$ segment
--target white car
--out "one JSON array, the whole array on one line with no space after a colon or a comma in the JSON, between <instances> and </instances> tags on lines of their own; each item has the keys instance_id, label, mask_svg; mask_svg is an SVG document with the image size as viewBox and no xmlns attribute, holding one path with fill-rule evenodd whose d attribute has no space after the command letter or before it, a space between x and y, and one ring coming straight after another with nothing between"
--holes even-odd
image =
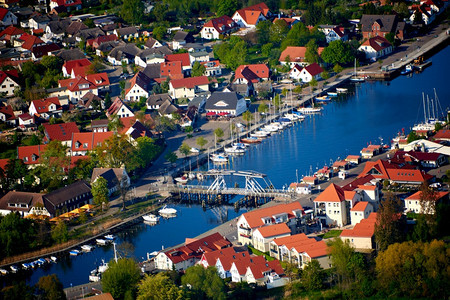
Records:
<instances>
[{"instance_id":1,"label":"white car","mask_svg":"<svg viewBox=\"0 0 450 300\"><path fill-rule=\"evenodd\" d=\"M193 147L189 150L194 153L198 153L201 151L198 149Z\"/></svg>"}]
</instances>

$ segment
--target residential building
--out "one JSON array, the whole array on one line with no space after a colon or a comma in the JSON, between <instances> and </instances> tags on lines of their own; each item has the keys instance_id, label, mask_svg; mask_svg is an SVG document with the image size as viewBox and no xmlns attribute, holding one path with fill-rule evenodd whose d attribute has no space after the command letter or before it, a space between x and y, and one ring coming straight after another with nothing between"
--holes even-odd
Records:
<instances>
[{"instance_id":1,"label":"residential building","mask_svg":"<svg viewBox=\"0 0 450 300\"><path fill-rule=\"evenodd\" d=\"M143 122L147 121L148 122L152 122L152 119L149 113L144 117L145 121L140 122L142 121L137 120L136 117L129 117L121 118L120 121L122 123L123 127L120 131L121 136L122 135L126 135L131 143L135 144L137 139L140 137L151 137L153 136L149 129L142 123Z\"/></svg>"},{"instance_id":2,"label":"residential building","mask_svg":"<svg viewBox=\"0 0 450 300\"><path fill-rule=\"evenodd\" d=\"M50 119L51 116L59 117L60 116L62 112L62 108L59 100L58 97L49 97L51 98L46 98L38 100L33 100L30 105L29 110L30 115L35 115L40 117L44 119Z\"/></svg>"},{"instance_id":3,"label":"residential building","mask_svg":"<svg viewBox=\"0 0 450 300\"><path fill-rule=\"evenodd\" d=\"M341 234L340 237L344 242L348 241L352 247L358 250L365 250L376 249L375 235L374 232L377 215L376 213L371 213L368 218L363 219L352 228L354 229L344 229Z\"/></svg>"},{"instance_id":4,"label":"residential building","mask_svg":"<svg viewBox=\"0 0 450 300\"><path fill-rule=\"evenodd\" d=\"M222 69L220 65L220 61L218 60L215 60L211 61L201 62L201 64L205 66L205 76L221 76L222 74Z\"/></svg>"},{"instance_id":5,"label":"residential building","mask_svg":"<svg viewBox=\"0 0 450 300\"><path fill-rule=\"evenodd\" d=\"M268 66L265 64L254 64L250 65L241 65L236 69L234 83L241 84L245 84L254 83L262 81L268 80L270 75Z\"/></svg>"},{"instance_id":6,"label":"residential building","mask_svg":"<svg viewBox=\"0 0 450 300\"><path fill-rule=\"evenodd\" d=\"M207 113L222 114L228 114L231 116L238 116L247 110L246 100L235 92L213 92L210 97L206 100L205 109Z\"/></svg>"},{"instance_id":7,"label":"residential building","mask_svg":"<svg viewBox=\"0 0 450 300\"><path fill-rule=\"evenodd\" d=\"M98 73L96 74L89 74L84 77L78 75L77 77L68 79L59 80L58 83L60 88L66 88L66 93L72 103L76 104L88 93L92 93L98 97L100 91L109 89L110 82L107 73Z\"/></svg>"},{"instance_id":8,"label":"residential building","mask_svg":"<svg viewBox=\"0 0 450 300\"><path fill-rule=\"evenodd\" d=\"M197 77L194 77L181 79L171 80L169 84L169 92L172 98L176 99L180 98L184 98L193 99L198 93L205 92L209 92L209 80L207 76L201 76Z\"/></svg>"},{"instance_id":9,"label":"residential building","mask_svg":"<svg viewBox=\"0 0 450 300\"><path fill-rule=\"evenodd\" d=\"M196 264L201 258L203 254L224 249L232 246L232 243L218 233L215 233L200 239L186 239L186 242L180 247L160 251L155 258L155 268L159 270L171 270L182 271Z\"/></svg>"},{"instance_id":10,"label":"residential building","mask_svg":"<svg viewBox=\"0 0 450 300\"><path fill-rule=\"evenodd\" d=\"M39 164L39 159L45 151L46 147L46 145L33 145L31 146L20 146L17 148L18 152L18 159L20 159L25 163L23 164L28 165L35 166Z\"/></svg>"},{"instance_id":11,"label":"residential building","mask_svg":"<svg viewBox=\"0 0 450 300\"><path fill-rule=\"evenodd\" d=\"M269 252L269 245L272 240L276 238L279 238L291 235L291 231L289 227L284 223L275 224L254 229L252 236L252 244L254 248L262 252Z\"/></svg>"},{"instance_id":12,"label":"residential building","mask_svg":"<svg viewBox=\"0 0 450 300\"><path fill-rule=\"evenodd\" d=\"M172 45L172 49L175 50L181 49L185 45L188 43L193 43L195 40L191 32L185 32L181 30L180 30L176 32L173 38Z\"/></svg>"},{"instance_id":13,"label":"residential building","mask_svg":"<svg viewBox=\"0 0 450 300\"><path fill-rule=\"evenodd\" d=\"M248 250L244 250L240 248L236 247L228 247L220 250L209 252L203 254L198 264L202 265L205 269L211 266L216 268L219 275L222 279L229 278L232 276L230 270L233 262L240 260L248 260L256 255L251 255Z\"/></svg>"},{"instance_id":14,"label":"residential building","mask_svg":"<svg viewBox=\"0 0 450 300\"><path fill-rule=\"evenodd\" d=\"M397 39L403 40L405 36L404 27L405 29L405 22L399 21L397 15L363 15L361 19L361 30L364 39L368 39L376 36L380 36L385 38L387 34L392 33Z\"/></svg>"},{"instance_id":15,"label":"residential building","mask_svg":"<svg viewBox=\"0 0 450 300\"><path fill-rule=\"evenodd\" d=\"M350 209L355 201L356 203L357 193L350 191L345 191L340 187L332 183L318 196L314 200L314 206L316 217L321 221L323 225L332 226L337 226L341 227L346 225L350 222L349 215Z\"/></svg>"},{"instance_id":16,"label":"residential building","mask_svg":"<svg viewBox=\"0 0 450 300\"><path fill-rule=\"evenodd\" d=\"M74 133L72 138L72 142L71 151L72 156L83 156L87 155L88 151L91 151L98 147L102 145L106 139L110 138L114 133L110 131L106 132L86 132Z\"/></svg>"},{"instance_id":17,"label":"residential building","mask_svg":"<svg viewBox=\"0 0 450 300\"><path fill-rule=\"evenodd\" d=\"M152 37L151 37L145 42L144 47L144 48L148 49L152 48L156 48L164 46L160 43L160 42Z\"/></svg>"},{"instance_id":18,"label":"residential building","mask_svg":"<svg viewBox=\"0 0 450 300\"><path fill-rule=\"evenodd\" d=\"M168 100L171 102L172 100L169 94L165 93L165 94L151 94L147 100L147 109L152 110L156 110L160 108L163 103L167 100Z\"/></svg>"},{"instance_id":19,"label":"residential building","mask_svg":"<svg viewBox=\"0 0 450 300\"><path fill-rule=\"evenodd\" d=\"M67 123L53 124L43 123L44 129L45 140L47 143L51 141L56 140L60 141L64 146L71 147L72 135L80 132L75 122L71 122Z\"/></svg>"},{"instance_id":20,"label":"residential building","mask_svg":"<svg viewBox=\"0 0 450 300\"><path fill-rule=\"evenodd\" d=\"M372 206L369 202L361 201L351 208L350 213L351 225L356 225L356 224L361 222L361 220L366 219L367 219L372 212L374 212Z\"/></svg>"},{"instance_id":21,"label":"residential building","mask_svg":"<svg viewBox=\"0 0 450 300\"><path fill-rule=\"evenodd\" d=\"M18 20L17 16L7 9L2 7L0 7L0 25L5 27L8 26L12 25L16 25Z\"/></svg>"},{"instance_id":22,"label":"residential building","mask_svg":"<svg viewBox=\"0 0 450 300\"><path fill-rule=\"evenodd\" d=\"M78 76L82 76L82 77L86 76L87 72L92 64L87 58L83 58L83 59L76 60L72 60L64 62L62 69L63 75L64 77L68 77L75 78Z\"/></svg>"},{"instance_id":23,"label":"residential building","mask_svg":"<svg viewBox=\"0 0 450 300\"><path fill-rule=\"evenodd\" d=\"M255 230L264 226L267 226L275 224L284 223L291 229L291 233L294 234L298 233L301 229L302 218L303 214L303 209L299 202L293 202L288 204L281 204L271 207L254 210L243 214L239 217L237 222L238 234L238 241L245 245L251 244L253 241L253 234Z\"/></svg>"},{"instance_id":24,"label":"residential building","mask_svg":"<svg viewBox=\"0 0 450 300\"><path fill-rule=\"evenodd\" d=\"M137 27L131 26L130 27L126 27L118 28L114 30L114 34L124 40L128 40L139 37L139 34L136 28Z\"/></svg>"},{"instance_id":25,"label":"residential building","mask_svg":"<svg viewBox=\"0 0 450 300\"><path fill-rule=\"evenodd\" d=\"M242 28L255 28L258 23L265 20L271 16L270 10L264 2L238 10L232 15L232 20L236 23Z\"/></svg>"},{"instance_id":26,"label":"residential building","mask_svg":"<svg viewBox=\"0 0 450 300\"><path fill-rule=\"evenodd\" d=\"M269 255L279 260L288 262L296 265L302 269L313 260L317 260L323 269L327 269L331 267L331 261L329 257L328 248L326 244L323 240L318 241L314 238L310 238L303 233L299 233L291 236L277 238L270 242L269 248Z\"/></svg>"},{"instance_id":27,"label":"residential building","mask_svg":"<svg viewBox=\"0 0 450 300\"><path fill-rule=\"evenodd\" d=\"M66 8L67 12L78 10L80 10L82 7L82 1L80 0L50 0L50 9L53 9L61 6Z\"/></svg>"},{"instance_id":28,"label":"residential building","mask_svg":"<svg viewBox=\"0 0 450 300\"><path fill-rule=\"evenodd\" d=\"M314 63L302 68L302 67L296 64L291 70L289 74L290 77L299 81L304 82L310 82L312 79L319 80L321 79L321 74L324 70L316 63Z\"/></svg>"},{"instance_id":29,"label":"residential building","mask_svg":"<svg viewBox=\"0 0 450 300\"><path fill-rule=\"evenodd\" d=\"M0 198L0 215L6 215L13 212L18 212L23 218L30 214L41 215L45 215L50 216L50 213L45 209L43 197L44 194L40 193L35 193L16 191L9 191L7 194Z\"/></svg>"},{"instance_id":30,"label":"residential building","mask_svg":"<svg viewBox=\"0 0 450 300\"><path fill-rule=\"evenodd\" d=\"M4 105L0 104L0 121L1 121L11 126L15 126L17 122L17 120L11 105Z\"/></svg>"},{"instance_id":31,"label":"residential building","mask_svg":"<svg viewBox=\"0 0 450 300\"><path fill-rule=\"evenodd\" d=\"M346 161L353 165L359 165L361 162L361 156L359 155L348 155L345 160Z\"/></svg>"},{"instance_id":32,"label":"residential building","mask_svg":"<svg viewBox=\"0 0 450 300\"><path fill-rule=\"evenodd\" d=\"M416 151L404 151L398 150L390 159L397 159L406 163L417 166L420 168L437 168L444 165L448 163L448 156L441 153L433 152L435 153Z\"/></svg>"},{"instance_id":33,"label":"residential building","mask_svg":"<svg viewBox=\"0 0 450 300\"><path fill-rule=\"evenodd\" d=\"M365 54L365 59L370 60L374 61L391 53L392 53L393 49L392 45L383 37L379 36L375 36L375 37L370 38L363 43L358 49L358 50L364 52Z\"/></svg>"},{"instance_id":34,"label":"residential building","mask_svg":"<svg viewBox=\"0 0 450 300\"><path fill-rule=\"evenodd\" d=\"M133 77L130 81L130 86L125 92L125 100L128 101L138 101L142 96L146 99L150 96L152 84L152 81L144 72L138 71Z\"/></svg>"},{"instance_id":35,"label":"residential building","mask_svg":"<svg viewBox=\"0 0 450 300\"><path fill-rule=\"evenodd\" d=\"M419 20L416 21L416 18L420 13L421 17L421 22L425 25L429 25L434 22L435 19L437 14L436 13L432 8L432 7L428 5L425 3L419 5L414 8L411 15L408 19L412 22L419 22Z\"/></svg>"},{"instance_id":36,"label":"residential building","mask_svg":"<svg viewBox=\"0 0 450 300\"><path fill-rule=\"evenodd\" d=\"M160 65L160 79L162 80L166 80L166 78L175 79L180 79L184 78L184 75L182 67L182 62L180 61L176 61L172 62L162 62Z\"/></svg>"},{"instance_id":37,"label":"residential building","mask_svg":"<svg viewBox=\"0 0 450 300\"><path fill-rule=\"evenodd\" d=\"M194 52L189 52L189 55L190 61L192 65L196 62L203 63L207 62L210 60L210 56L208 52L204 51L192 51Z\"/></svg>"},{"instance_id":38,"label":"residential building","mask_svg":"<svg viewBox=\"0 0 450 300\"><path fill-rule=\"evenodd\" d=\"M284 271L279 261L278 260L266 261L263 256L258 256L243 262L239 261L233 262L230 270L232 282L246 282L250 284L255 284L258 286L264 286L268 289L283 286L289 283L289 278L285 277Z\"/></svg>"},{"instance_id":39,"label":"residential building","mask_svg":"<svg viewBox=\"0 0 450 300\"><path fill-rule=\"evenodd\" d=\"M43 196L45 207L51 216L55 216L61 213L68 212L72 210L80 207L87 204L92 204L92 200L91 187L86 181L82 180L71 184L51 192Z\"/></svg>"},{"instance_id":40,"label":"residential building","mask_svg":"<svg viewBox=\"0 0 450 300\"><path fill-rule=\"evenodd\" d=\"M183 71L187 75L189 75L192 68L191 65L190 54L188 53L180 53L178 54L170 54L165 56L166 63L167 62L181 62Z\"/></svg>"},{"instance_id":41,"label":"residential building","mask_svg":"<svg viewBox=\"0 0 450 300\"><path fill-rule=\"evenodd\" d=\"M348 34L344 33L345 31L343 27L341 26L333 26L330 30L326 31L327 30L322 30L325 34L326 39L327 43L338 40L343 41L348 41ZM320 27L319 25L319 31L320 29L321 25Z\"/></svg>"},{"instance_id":42,"label":"residential building","mask_svg":"<svg viewBox=\"0 0 450 300\"><path fill-rule=\"evenodd\" d=\"M21 115L17 116L19 122L19 126L20 126L23 128L25 128L33 126L35 122L33 115L32 117L29 113L25 113L23 114L19 114Z\"/></svg>"},{"instance_id":43,"label":"residential building","mask_svg":"<svg viewBox=\"0 0 450 300\"><path fill-rule=\"evenodd\" d=\"M107 59L112 65L121 66L123 61L126 64L132 64L134 61L136 56L140 54L142 50L138 48L135 44L131 43L130 44L126 44L122 46L118 46L112 49L108 55Z\"/></svg>"},{"instance_id":44,"label":"residential building","mask_svg":"<svg viewBox=\"0 0 450 300\"><path fill-rule=\"evenodd\" d=\"M445 191L437 191L431 194L434 199L425 199L422 195L422 191L418 191L405 199L404 201L405 211L408 212L412 212L420 214L434 214L436 205L440 203L448 204L449 196L449 192Z\"/></svg>"},{"instance_id":45,"label":"residential building","mask_svg":"<svg viewBox=\"0 0 450 300\"><path fill-rule=\"evenodd\" d=\"M204 39L210 40L215 39L219 39L223 36L228 35L235 31L239 29L239 25L231 18L225 15L220 17L211 19L206 23L204 24L202 29L200 32L200 36Z\"/></svg>"},{"instance_id":46,"label":"residential building","mask_svg":"<svg viewBox=\"0 0 450 300\"><path fill-rule=\"evenodd\" d=\"M99 177L103 177L107 182L107 186L109 194L110 195L119 190L120 184L126 187L130 186L130 179L127 172L126 172L125 168L94 168L92 172L91 181L90 180L91 186Z\"/></svg>"},{"instance_id":47,"label":"residential building","mask_svg":"<svg viewBox=\"0 0 450 300\"><path fill-rule=\"evenodd\" d=\"M91 123L91 130L94 132L107 132L108 130L108 126L109 120L107 119L103 119L99 120L92 120Z\"/></svg>"},{"instance_id":48,"label":"residential building","mask_svg":"<svg viewBox=\"0 0 450 300\"><path fill-rule=\"evenodd\" d=\"M11 25L7 27L7 28L0 32L0 41L6 42L12 45L14 44L14 40L19 38L26 32L21 29L16 27L15 27L12 25Z\"/></svg>"},{"instance_id":49,"label":"residential building","mask_svg":"<svg viewBox=\"0 0 450 300\"><path fill-rule=\"evenodd\" d=\"M292 68L297 64L301 66L304 66L308 64L305 59L306 51L306 47L288 46L281 54L279 60L279 62L283 65L287 64ZM318 52L319 56L320 56L324 48L322 47L318 47Z\"/></svg>"},{"instance_id":50,"label":"residential building","mask_svg":"<svg viewBox=\"0 0 450 300\"><path fill-rule=\"evenodd\" d=\"M294 191L298 194L311 194L312 192L312 188L310 184L304 183L291 183L289 187L290 190Z\"/></svg>"},{"instance_id":51,"label":"residential building","mask_svg":"<svg viewBox=\"0 0 450 300\"><path fill-rule=\"evenodd\" d=\"M319 182L318 178L315 176L305 176L302 178L302 182L313 186L317 185Z\"/></svg>"},{"instance_id":52,"label":"residential building","mask_svg":"<svg viewBox=\"0 0 450 300\"><path fill-rule=\"evenodd\" d=\"M109 117L118 114L119 118L128 117L134 116L134 114L130 107L123 102L119 97L117 97L112 104L108 109L105 116Z\"/></svg>"}]
</instances>

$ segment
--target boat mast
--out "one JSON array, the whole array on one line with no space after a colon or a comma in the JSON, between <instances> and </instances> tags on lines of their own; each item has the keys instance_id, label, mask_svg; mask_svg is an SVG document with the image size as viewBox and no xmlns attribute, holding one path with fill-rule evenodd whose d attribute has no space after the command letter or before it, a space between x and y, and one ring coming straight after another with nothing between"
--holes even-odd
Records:
<instances>
[{"instance_id":1,"label":"boat mast","mask_svg":"<svg viewBox=\"0 0 450 300\"><path fill-rule=\"evenodd\" d=\"M422 93L423 97L423 101L424 115L424 120L426 124L428 122L426 113L426 109L425 102L424 93Z\"/></svg>"},{"instance_id":2,"label":"boat mast","mask_svg":"<svg viewBox=\"0 0 450 300\"><path fill-rule=\"evenodd\" d=\"M428 113L428 117L427 121L429 122L431 117L430 110L430 104L429 97L427 94L427 103Z\"/></svg>"}]
</instances>

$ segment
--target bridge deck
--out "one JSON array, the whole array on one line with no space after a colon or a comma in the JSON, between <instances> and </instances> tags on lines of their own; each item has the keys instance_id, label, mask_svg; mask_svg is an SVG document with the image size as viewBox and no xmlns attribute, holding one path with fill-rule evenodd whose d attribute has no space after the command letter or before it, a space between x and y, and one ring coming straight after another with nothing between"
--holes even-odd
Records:
<instances>
[{"instance_id":1,"label":"bridge deck","mask_svg":"<svg viewBox=\"0 0 450 300\"><path fill-rule=\"evenodd\" d=\"M209 194L213 195L222 194L234 195L249 196L264 197L290 198L294 195L291 191L285 190L270 189L262 191L253 191L243 188L228 188L217 190L210 189L210 186L194 185L167 185L165 188L168 192L173 193L186 193Z\"/></svg>"}]
</instances>

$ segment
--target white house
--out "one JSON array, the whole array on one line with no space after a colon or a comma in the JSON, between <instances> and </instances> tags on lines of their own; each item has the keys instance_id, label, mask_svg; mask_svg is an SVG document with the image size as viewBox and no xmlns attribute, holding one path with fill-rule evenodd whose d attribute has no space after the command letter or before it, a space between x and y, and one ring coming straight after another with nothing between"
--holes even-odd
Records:
<instances>
[{"instance_id":1,"label":"white house","mask_svg":"<svg viewBox=\"0 0 450 300\"><path fill-rule=\"evenodd\" d=\"M207 92L209 91L209 80L207 76L201 76L197 77L193 77L180 79L175 79L170 81L169 86L169 92L172 98L176 99L183 98L193 99L198 93Z\"/></svg>"},{"instance_id":2,"label":"white house","mask_svg":"<svg viewBox=\"0 0 450 300\"><path fill-rule=\"evenodd\" d=\"M291 235L291 231L289 227L284 223L279 223L273 225L265 226L255 229L252 235L252 244L256 249L260 251L265 252L269 251L269 245L272 240L276 238L279 238Z\"/></svg>"},{"instance_id":3,"label":"white house","mask_svg":"<svg viewBox=\"0 0 450 300\"><path fill-rule=\"evenodd\" d=\"M14 91L16 88L20 88L20 85L16 82L18 82L18 74L17 70L13 69L15 70L1 71L0 72L0 93L5 93L7 97L8 96L12 96L14 95Z\"/></svg>"},{"instance_id":4,"label":"white house","mask_svg":"<svg viewBox=\"0 0 450 300\"><path fill-rule=\"evenodd\" d=\"M231 116L239 116L247 110L247 106L244 98L235 92L213 92L210 97L206 100L205 109L207 113L224 114L228 114Z\"/></svg>"},{"instance_id":5,"label":"white house","mask_svg":"<svg viewBox=\"0 0 450 300\"><path fill-rule=\"evenodd\" d=\"M298 80L304 82L310 82L313 78L317 80L321 80L321 74L324 70L316 63L314 63L302 68L300 72L295 72L295 76L298 77ZM290 73L290 77L292 73L294 76L294 72ZM299 68L295 69L298 70L298 69Z\"/></svg>"},{"instance_id":6,"label":"white house","mask_svg":"<svg viewBox=\"0 0 450 300\"><path fill-rule=\"evenodd\" d=\"M374 232L377 215L376 213L371 213L368 218L362 220L353 227L353 229L344 229L341 234L340 237L344 242L348 241L350 245L357 250L365 249L376 249L376 245Z\"/></svg>"},{"instance_id":7,"label":"white house","mask_svg":"<svg viewBox=\"0 0 450 300\"><path fill-rule=\"evenodd\" d=\"M51 97L49 98L37 100L33 100L30 105L29 110L30 115L38 115L45 119L49 119L52 115L58 115L63 112L62 111L61 105L59 99L56 97Z\"/></svg>"},{"instance_id":8,"label":"white house","mask_svg":"<svg viewBox=\"0 0 450 300\"><path fill-rule=\"evenodd\" d=\"M134 116L134 114L130 107L124 103L123 102L118 96L116 99L108 109L106 113L107 117L112 116L117 114L119 118L129 117Z\"/></svg>"},{"instance_id":9,"label":"white house","mask_svg":"<svg viewBox=\"0 0 450 300\"><path fill-rule=\"evenodd\" d=\"M201 62L201 64L205 66L205 74L203 75L210 76L221 76L222 74L222 69L220 65L220 61L218 60L215 60L211 61Z\"/></svg>"},{"instance_id":10,"label":"white house","mask_svg":"<svg viewBox=\"0 0 450 300\"><path fill-rule=\"evenodd\" d=\"M270 11L266 4L264 2L251 6L238 10L233 14L232 19L237 24L242 28L255 28L258 23L267 19L266 17L270 16Z\"/></svg>"},{"instance_id":11,"label":"white house","mask_svg":"<svg viewBox=\"0 0 450 300\"><path fill-rule=\"evenodd\" d=\"M423 213L428 214L434 214L435 210L434 206L441 202L448 203L449 196L449 192L436 192L436 198L428 201L422 199L422 193L423 192L419 191L404 199L405 212L411 212L423 214ZM426 203L431 201L435 201L435 203Z\"/></svg>"},{"instance_id":12,"label":"white house","mask_svg":"<svg viewBox=\"0 0 450 300\"><path fill-rule=\"evenodd\" d=\"M225 15L220 17L211 19L211 20L204 24L202 29L200 32L200 36L204 39L210 40L215 39L219 39L221 35L226 35L231 33L237 30L239 26L233 19Z\"/></svg>"},{"instance_id":13,"label":"white house","mask_svg":"<svg viewBox=\"0 0 450 300\"><path fill-rule=\"evenodd\" d=\"M346 225L349 223L349 219L348 212L356 198L356 192L345 191L340 187L334 184L331 184L317 197L314 200L314 206L316 217L325 225L332 225L341 227Z\"/></svg>"},{"instance_id":14,"label":"white house","mask_svg":"<svg viewBox=\"0 0 450 300\"><path fill-rule=\"evenodd\" d=\"M135 75L130 81L130 86L125 92L125 100L128 101L136 101L143 97L147 99L150 95L151 87L151 82L152 80L146 75L142 72L140 71L135 74Z\"/></svg>"},{"instance_id":15,"label":"white house","mask_svg":"<svg viewBox=\"0 0 450 300\"><path fill-rule=\"evenodd\" d=\"M99 177L103 177L107 182L107 186L109 194L110 195L119 189L119 187L121 184L125 187L130 187L130 179L127 172L126 172L125 168L94 168L92 172L91 181L91 185L96 182Z\"/></svg>"},{"instance_id":16,"label":"white house","mask_svg":"<svg viewBox=\"0 0 450 300\"><path fill-rule=\"evenodd\" d=\"M356 225L358 223L363 219L364 219L368 218L371 213L374 212L372 205L368 202L363 201L359 201L350 211L350 215L351 223L352 225Z\"/></svg>"},{"instance_id":17,"label":"white house","mask_svg":"<svg viewBox=\"0 0 450 300\"><path fill-rule=\"evenodd\" d=\"M289 187L289 189L293 190L294 191L298 194L311 194L312 192L312 188L310 184L304 183L291 183Z\"/></svg>"},{"instance_id":18,"label":"white house","mask_svg":"<svg viewBox=\"0 0 450 300\"><path fill-rule=\"evenodd\" d=\"M416 16L417 14L421 14L422 18L422 22L426 25L430 25L434 21L436 17L436 13L431 6L424 4L423 4L419 6L421 7L415 9L411 15L409 19L411 22L415 22Z\"/></svg>"},{"instance_id":19,"label":"white house","mask_svg":"<svg viewBox=\"0 0 450 300\"><path fill-rule=\"evenodd\" d=\"M377 59L390 54L391 52L392 54L393 49L392 45L383 37L379 36L375 36L365 41L358 49L360 51L364 52L365 54L366 59L371 60L377 60Z\"/></svg>"}]
</instances>

